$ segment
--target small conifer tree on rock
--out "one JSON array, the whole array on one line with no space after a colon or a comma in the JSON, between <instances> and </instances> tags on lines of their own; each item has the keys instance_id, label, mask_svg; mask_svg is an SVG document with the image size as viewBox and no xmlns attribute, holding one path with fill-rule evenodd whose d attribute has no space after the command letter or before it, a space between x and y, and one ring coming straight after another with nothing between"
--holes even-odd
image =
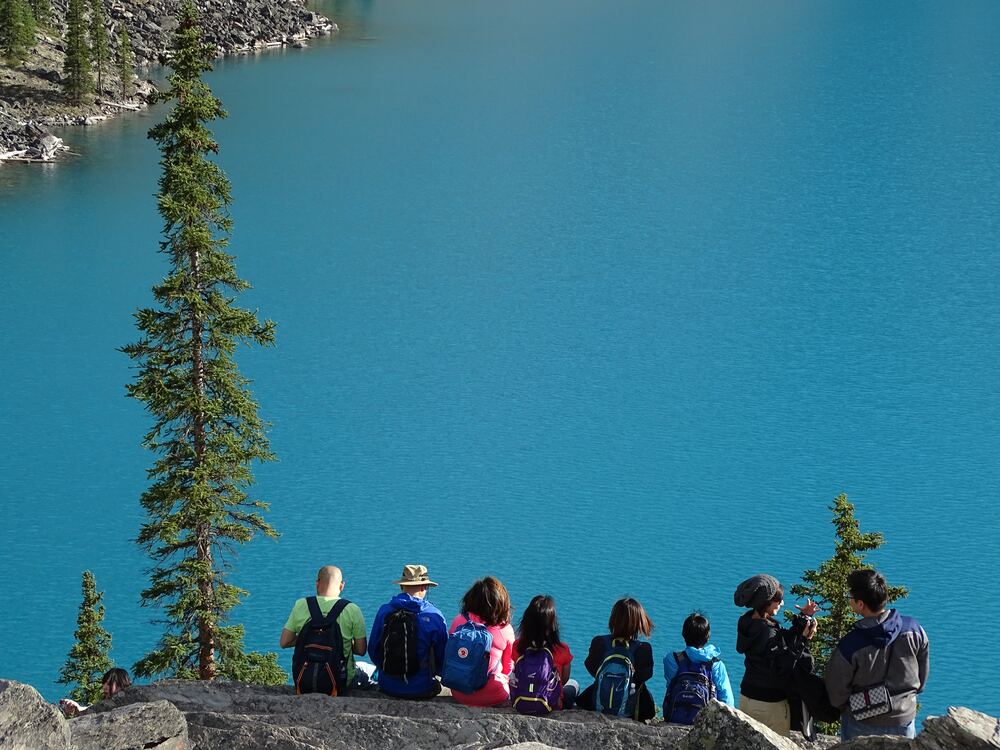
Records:
<instances>
[{"instance_id":1,"label":"small conifer tree on rock","mask_svg":"<svg viewBox=\"0 0 1000 750\"><path fill-rule=\"evenodd\" d=\"M122 24L118 50L118 65L122 94L124 99L129 99L135 94L135 88L134 79L135 75L134 68L134 56L127 28Z\"/></svg>"},{"instance_id":2,"label":"small conifer tree on rock","mask_svg":"<svg viewBox=\"0 0 1000 750\"><path fill-rule=\"evenodd\" d=\"M820 674L842 638L849 632L859 617L850 609L847 578L853 572L870 566L865 560L865 553L878 549L886 542L881 532L862 532L854 513L854 506L849 502L846 493L835 498L831 506L836 539L833 557L821 563L817 569L805 571L802 577L804 583L792 585L791 592L799 598L813 598L821 608L817 614L818 630L812 641L810 650L816 661L816 669ZM900 586L889 586L888 601L892 602L906 596L907 588Z\"/></svg>"},{"instance_id":3,"label":"small conifer tree on rock","mask_svg":"<svg viewBox=\"0 0 1000 750\"><path fill-rule=\"evenodd\" d=\"M85 0L69 0L66 21L67 25L66 48L63 70L63 81L64 91L72 101L78 104L82 102L85 95L93 90L90 68L90 51L87 44L86 35Z\"/></svg>"},{"instance_id":4,"label":"small conifer tree on rock","mask_svg":"<svg viewBox=\"0 0 1000 750\"><path fill-rule=\"evenodd\" d=\"M108 37L105 25L106 21L102 0L91 0L90 7L90 52L93 68L97 75L97 82L96 91L98 95L102 95L104 91L103 75L108 63L109 54Z\"/></svg>"},{"instance_id":5,"label":"small conifer tree on rock","mask_svg":"<svg viewBox=\"0 0 1000 750\"><path fill-rule=\"evenodd\" d=\"M30 4L37 26L46 29L51 29L53 21L53 10L50 0L31 0Z\"/></svg>"},{"instance_id":6,"label":"small conifer tree on rock","mask_svg":"<svg viewBox=\"0 0 1000 750\"><path fill-rule=\"evenodd\" d=\"M272 345L275 324L259 321L255 313L235 306L234 295L250 286L236 275L233 256L228 253L230 185L221 168L207 157L219 148L206 124L226 114L200 76L211 68L211 52L202 40L194 5L185 2L173 40L169 88L161 99L175 102L172 111L148 133L162 153L157 207L165 223L161 248L170 263L167 277L152 290L159 307L139 310L135 316L142 339L122 350L138 364L138 374L127 390L154 418L143 444L158 455L148 474L153 483L140 498L147 515L137 540L154 559L150 586L142 592L142 604L164 607L166 629L157 648L134 665L137 676L167 675L208 680L218 677L268 683L287 681L273 654L244 654L242 626L226 624L231 610L248 593L227 581L228 562L237 547L259 534L278 536L262 516L267 504L248 496L252 462L273 459L248 380L239 373L233 355L238 344Z\"/></svg>"},{"instance_id":7,"label":"small conifer tree on rock","mask_svg":"<svg viewBox=\"0 0 1000 750\"><path fill-rule=\"evenodd\" d=\"M30 4L25 0L0 0L0 54L10 62L15 64L23 61L28 51L35 44L36 21Z\"/></svg>"},{"instance_id":8,"label":"small conifer tree on rock","mask_svg":"<svg viewBox=\"0 0 1000 750\"><path fill-rule=\"evenodd\" d=\"M102 677L113 665L108 655L111 647L111 635L101 626L106 612L102 602L103 592L97 592L95 578L91 571L84 571L82 575L82 600L79 610L75 635L76 642L70 650L67 660L60 673L59 684L76 685L69 694L73 699L85 705L96 703L103 698Z\"/></svg>"}]
</instances>

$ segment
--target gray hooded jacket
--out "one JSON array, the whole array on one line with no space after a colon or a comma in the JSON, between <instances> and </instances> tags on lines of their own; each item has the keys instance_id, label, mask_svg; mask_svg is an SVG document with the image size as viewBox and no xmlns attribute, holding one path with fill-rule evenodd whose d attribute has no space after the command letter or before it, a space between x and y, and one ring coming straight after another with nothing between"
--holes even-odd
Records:
<instances>
[{"instance_id":1,"label":"gray hooded jacket","mask_svg":"<svg viewBox=\"0 0 1000 750\"><path fill-rule=\"evenodd\" d=\"M860 619L841 641L828 662L824 677L831 704L847 712L850 693L885 682L892 698L892 710L889 714L868 719L863 722L874 726L903 726L914 720L916 712L916 695L922 691L926 683L929 667L929 643L925 631L915 619L900 615L897 610L890 610L877 616Z\"/></svg>"}]
</instances>

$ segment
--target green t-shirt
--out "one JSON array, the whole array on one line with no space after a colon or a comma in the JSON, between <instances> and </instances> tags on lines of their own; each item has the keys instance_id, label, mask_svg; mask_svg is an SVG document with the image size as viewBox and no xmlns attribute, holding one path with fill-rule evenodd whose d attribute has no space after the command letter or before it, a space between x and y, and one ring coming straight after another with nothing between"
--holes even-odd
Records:
<instances>
[{"instance_id":1,"label":"green t-shirt","mask_svg":"<svg viewBox=\"0 0 1000 750\"><path fill-rule=\"evenodd\" d=\"M364 619L360 609L355 603L348 603L336 620L341 630L345 658L347 659L347 678L349 683L353 681L355 672L355 662L352 648L354 639L366 638L366 633ZM304 625L310 618L309 610L306 598L301 598L296 601L285 624L284 628L292 632L297 636ZM334 597L316 596L321 612L325 615L329 612L340 597Z\"/></svg>"}]
</instances>

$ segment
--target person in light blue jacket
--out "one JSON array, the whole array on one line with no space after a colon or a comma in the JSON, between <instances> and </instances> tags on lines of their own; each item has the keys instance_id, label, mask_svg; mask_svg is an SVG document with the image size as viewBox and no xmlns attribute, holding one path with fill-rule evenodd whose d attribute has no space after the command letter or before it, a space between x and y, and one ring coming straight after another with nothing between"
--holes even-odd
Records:
<instances>
[{"instance_id":1,"label":"person in light blue jacket","mask_svg":"<svg viewBox=\"0 0 1000 750\"><path fill-rule=\"evenodd\" d=\"M688 674L701 672L706 676L710 673L712 686L708 686L709 695L701 697L713 698L735 708L734 696L726 667L720 659L720 650L710 643L710 623L702 614L695 612L686 618L681 630L686 646L685 651L667 654L663 660L664 677L668 686L663 706L664 720L676 723L690 724L698 710L705 703L692 696L697 690L692 691L690 683L682 685L679 679L675 685L675 678Z\"/></svg>"}]
</instances>

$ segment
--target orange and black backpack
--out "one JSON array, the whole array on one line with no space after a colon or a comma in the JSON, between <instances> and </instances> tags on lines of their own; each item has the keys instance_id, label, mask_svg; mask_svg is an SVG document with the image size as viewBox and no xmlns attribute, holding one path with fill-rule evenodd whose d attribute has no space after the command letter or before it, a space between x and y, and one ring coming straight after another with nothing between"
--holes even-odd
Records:
<instances>
[{"instance_id":1,"label":"orange and black backpack","mask_svg":"<svg viewBox=\"0 0 1000 750\"><path fill-rule=\"evenodd\" d=\"M326 616L322 614L317 598L313 596L306 599L311 617L302 628L298 635L292 660L294 681L297 694L310 693L321 693L333 696L347 694L347 659L344 653L342 632L336 620L350 602L342 598L337 600Z\"/></svg>"}]
</instances>

